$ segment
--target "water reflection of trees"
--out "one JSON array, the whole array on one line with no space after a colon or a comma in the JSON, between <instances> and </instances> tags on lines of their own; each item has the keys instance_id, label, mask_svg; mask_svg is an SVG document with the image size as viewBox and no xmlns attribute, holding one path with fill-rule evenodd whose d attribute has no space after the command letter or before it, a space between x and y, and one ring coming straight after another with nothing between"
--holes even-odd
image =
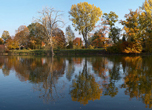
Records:
<instances>
[{"instance_id":1,"label":"water reflection of trees","mask_svg":"<svg viewBox=\"0 0 152 110\"><path fill-rule=\"evenodd\" d=\"M37 91L41 91L39 97L44 99L45 101L54 100L59 97L58 91L61 91L65 85L64 86L65 83L58 84L58 79L63 76L64 73L66 73L66 78L70 81L75 71L75 68L79 68L79 65L83 65L81 64L84 63L83 71L78 74L73 81L72 90L70 91L72 99L72 100L77 101L78 101L83 104L87 104L89 100L94 100L99 99L103 92L103 95L109 95L113 97L117 94L118 90L116 86L115 85L115 80L118 80L119 75L114 72L120 71L119 70L115 64L112 69L108 69L108 59L104 57L99 58L67 58L66 60L63 58L53 58L55 59L49 58L34 58L28 57L30 58L24 57L8 57L7 59L6 57L3 65L3 69L7 69L8 73L4 72L3 74L8 74L11 69L15 70L16 74L16 75L20 80L21 81L29 81L29 82L34 84L33 89ZM88 71L87 64L91 64L92 69L94 73L92 73ZM97 82L96 78L98 77L99 75L100 80ZM110 72L110 75L107 75L106 72ZM76 63L77 67L74 67ZM56 87L59 86L60 84L60 87Z\"/></svg>"},{"instance_id":2,"label":"water reflection of trees","mask_svg":"<svg viewBox=\"0 0 152 110\"><path fill-rule=\"evenodd\" d=\"M75 69L74 65L75 67L74 62L71 57L69 57L67 58L68 64L66 66L66 77L70 82L73 75L75 70Z\"/></svg>"},{"instance_id":3,"label":"water reflection of trees","mask_svg":"<svg viewBox=\"0 0 152 110\"><path fill-rule=\"evenodd\" d=\"M63 76L65 69L65 60L62 58L53 58L55 59L49 58L30 58L24 57L26 58L18 57L6 57L4 63L3 61L3 66L2 68L4 76L9 75L11 69L16 71L16 77L18 77L20 81L27 81L27 80L31 83L33 83L33 89L37 91L40 91L40 95L39 97L44 99L45 101L54 100L55 100L55 98L59 97L60 94L58 94L56 87L57 82L59 78L59 77ZM64 83L62 83L63 86L61 87L64 87Z\"/></svg>"},{"instance_id":4,"label":"water reflection of trees","mask_svg":"<svg viewBox=\"0 0 152 110\"><path fill-rule=\"evenodd\" d=\"M59 97L60 94L58 94L57 84L58 78L62 76L64 73L65 67L65 63L64 59L60 59L56 58L52 59L53 58L47 58L47 60L45 60L45 63L41 63L37 68L32 71L29 72L31 72L30 75L29 80L34 83L36 82L37 83L34 87L34 89L41 92L39 97L44 99L46 101L54 100Z\"/></svg>"},{"instance_id":5,"label":"water reflection of trees","mask_svg":"<svg viewBox=\"0 0 152 110\"><path fill-rule=\"evenodd\" d=\"M88 72L87 63L87 59L85 59L85 62L82 72L80 72L78 76L77 75L73 81L72 86L70 92L71 96L73 101L77 101L80 102L80 103L85 105L86 103L87 105L89 100L93 100L93 101L98 99L99 100L102 94L102 89L100 85L101 84L99 84L95 81L95 77L89 73Z\"/></svg>"},{"instance_id":6,"label":"water reflection of trees","mask_svg":"<svg viewBox=\"0 0 152 110\"><path fill-rule=\"evenodd\" d=\"M101 95L107 95L112 97L116 96L120 87L125 89L125 94L130 96L130 98L135 98L142 100L150 109L152 105L152 67L151 63L152 61L152 57L150 56L143 57L139 56L135 56L125 57L124 56L119 58L117 57L102 57L70 58L72 57L66 58L48 58L14 57L0 57L0 67L4 75L4 76L8 76L12 70L15 71L16 75L20 81L28 81L33 84L33 89L40 92L39 97L44 99L46 101L54 100L57 98L62 97L63 94L60 93L67 83L59 81L59 78L65 74L65 76L70 83L72 79L72 85L71 84L70 93L73 101L77 101L84 105L88 103L88 101L93 100L100 99ZM83 70L77 75L73 78L74 75L77 74L75 70L79 68L83 64ZM118 85L118 81L122 80L121 75L125 76L124 77L124 83ZM89 68L92 67L92 70Z\"/></svg>"},{"instance_id":7,"label":"water reflection of trees","mask_svg":"<svg viewBox=\"0 0 152 110\"><path fill-rule=\"evenodd\" d=\"M151 67L152 58L150 57L144 58L144 61L141 56L137 56L135 57L124 57L122 61L126 62L127 63L126 70L126 75L124 79L124 84L121 85L122 88L126 88L125 93L125 94L130 96L130 98L132 98L136 97L138 99L142 99L143 103L145 103L147 108L148 105L150 109L152 106L152 76L151 72L152 74L152 68L151 70L152 66Z\"/></svg>"},{"instance_id":8,"label":"water reflection of trees","mask_svg":"<svg viewBox=\"0 0 152 110\"><path fill-rule=\"evenodd\" d=\"M150 56L140 56L116 57L118 56L114 57L109 56L111 57L105 57L107 58L102 57L94 59L92 59L92 66L96 74L98 74L100 77L105 78L105 74L106 72L109 74L108 79L108 83L102 83L103 89L103 95L108 95L112 97L114 97L118 92L118 86L116 86L116 82L120 80L121 78L120 74L121 75L125 75L124 80L124 84L123 84L119 87L124 88L125 88L125 94L130 96L130 98L134 98L135 97L141 100L147 105L145 106L151 108L152 106L152 67L151 63L152 61L152 57ZM107 66L110 61L112 62L111 68ZM107 62L106 64L106 60L108 60ZM123 74L120 73L124 72L123 73Z\"/></svg>"},{"instance_id":9,"label":"water reflection of trees","mask_svg":"<svg viewBox=\"0 0 152 110\"><path fill-rule=\"evenodd\" d=\"M118 64L114 64L112 68L109 68L108 65L108 59L105 57L99 57L95 58L85 58L84 60L84 64L82 72L75 76L75 79L73 79L72 88L71 86L70 93L73 101L77 101L84 105L88 104L88 101L93 100L93 101L98 99L99 100L102 95L108 95L112 97L114 97L118 92L118 86L117 88L115 84L119 79L120 81L120 77L119 73L120 68ZM88 66L87 68L88 63L91 64L92 64L92 68L94 73L91 74L89 70L88 72ZM96 75L99 76L99 80L96 80ZM106 73L108 72L109 74Z\"/></svg>"},{"instance_id":10,"label":"water reflection of trees","mask_svg":"<svg viewBox=\"0 0 152 110\"><path fill-rule=\"evenodd\" d=\"M93 57L90 62L91 62L93 69L95 73L96 74L100 77L104 79L108 78L106 77L106 73L108 70L108 65L107 67L108 63L108 62L107 58L103 57L97 57L94 59Z\"/></svg>"},{"instance_id":11,"label":"water reflection of trees","mask_svg":"<svg viewBox=\"0 0 152 110\"><path fill-rule=\"evenodd\" d=\"M98 57L96 58L91 60L91 62L93 69L95 73L96 74L103 79L105 79L102 82L103 89L103 93L104 95L108 95L112 97L115 97L113 96L117 95L118 91L118 86L117 88L115 84L119 79L120 81L121 76L120 78L120 63L116 62L117 63L113 63L109 62L108 58L104 57ZM110 64L113 67L109 67Z\"/></svg>"},{"instance_id":12,"label":"water reflection of trees","mask_svg":"<svg viewBox=\"0 0 152 110\"><path fill-rule=\"evenodd\" d=\"M104 89L105 87L104 94L104 95L108 95L112 97L115 97L117 95L118 91L118 87L116 86L116 82L120 80L121 79L120 74L120 63L116 61L118 59L112 59L114 60L112 65L111 66L113 67L110 68L109 66L108 69L109 79L108 84L103 85Z\"/></svg>"}]
</instances>

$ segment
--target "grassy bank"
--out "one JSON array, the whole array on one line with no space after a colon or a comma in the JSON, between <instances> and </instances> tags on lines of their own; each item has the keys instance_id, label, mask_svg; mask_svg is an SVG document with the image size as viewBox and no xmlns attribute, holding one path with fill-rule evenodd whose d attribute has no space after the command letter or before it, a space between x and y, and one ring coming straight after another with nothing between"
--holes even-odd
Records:
<instances>
[{"instance_id":1,"label":"grassy bank","mask_svg":"<svg viewBox=\"0 0 152 110\"><path fill-rule=\"evenodd\" d=\"M81 56L86 55L88 56L93 55L152 55L151 53L147 53L133 54L122 54L110 53L103 48L99 49L70 49L58 50L54 50L55 55L58 56L75 56L75 55L79 56L83 55ZM0 52L0 55L3 55L8 56L6 55L13 56L28 56L26 55L33 56L51 56L51 52L50 50L46 50L41 49L37 50L10 50L7 52Z\"/></svg>"},{"instance_id":2,"label":"grassy bank","mask_svg":"<svg viewBox=\"0 0 152 110\"><path fill-rule=\"evenodd\" d=\"M55 55L95 55L104 54L105 52L106 51L102 48L100 49L70 49L58 50L54 50ZM49 50L45 50L42 49L38 50L9 50L8 52L4 53L0 53L0 55L20 55L22 56L27 55L42 56L51 56L51 51Z\"/></svg>"}]
</instances>

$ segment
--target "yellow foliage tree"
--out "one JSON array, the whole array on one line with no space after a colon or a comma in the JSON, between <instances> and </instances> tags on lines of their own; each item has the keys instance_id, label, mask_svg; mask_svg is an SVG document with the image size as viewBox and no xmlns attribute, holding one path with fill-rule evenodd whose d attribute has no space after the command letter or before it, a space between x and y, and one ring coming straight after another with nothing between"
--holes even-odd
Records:
<instances>
[{"instance_id":1,"label":"yellow foliage tree","mask_svg":"<svg viewBox=\"0 0 152 110\"><path fill-rule=\"evenodd\" d=\"M1 37L0 40L0 44L4 44L4 41Z\"/></svg>"},{"instance_id":2,"label":"yellow foliage tree","mask_svg":"<svg viewBox=\"0 0 152 110\"><path fill-rule=\"evenodd\" d=\"M141 53L142 49L142 45L141 41L143 40L143 36L141 34L141 30L140 19L139 21L141 12L138 10L134 11L130 10L130 13L125 15L126 20L122 21L121 22L122 25L124 25L125 34L128 44L125 48L123 52L126 53Z\"/></svg>"},{"instance_id":3,"label":"yellow foliage tree","mask_svg":"<svg viewBox=\"0 0 152 110\"><path fill-rule=\"evenodd\" d=\"M8 43L5 44L8 49L14 49L19 48L19 42L15 39L9 38L6 42Z\"/></svg>"},{"instance_id":4,"label":"yellow foliage tree","mask_svg":"<svg viewBox=\"0 0 152 110\"><path fill-rule=\"evenodd\" d=\"M145 49L146 52L152 52L151 45L152 47L151 42L152 44L152 18L151 20L152 14L152 0L145 0L144 5L143 3L142 9L144 10L143 15L143 25L145 30L144 37L145 35L146 39L144 39Z\"/></svg>"},{"instance_id":5,"label":"yellow foliage tree","mask_svg":"<svg viewBox=\"0 0 152 110\"><path fill-rule=\"evenodd\" d=\"M85 42L85 45L86 49L88 45L88 41L87 37L89 31L90 32L94 29L95 25L99 20L102 14L102 12L99 7L97 7L93 5L89 4L86 2L81 2L76 5L75 4L73 5L72 6L70 12L69 10L69 14L73 17L70 19L73 23L73 27L74 26L76 30L79 30L79 33L82 34Z\"/></svg>"}]
</instances>

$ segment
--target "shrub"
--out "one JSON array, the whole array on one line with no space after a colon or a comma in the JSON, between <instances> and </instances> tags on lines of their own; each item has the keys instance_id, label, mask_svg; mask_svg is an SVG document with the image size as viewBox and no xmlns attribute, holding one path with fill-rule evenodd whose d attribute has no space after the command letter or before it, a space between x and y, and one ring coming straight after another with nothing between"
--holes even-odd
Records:
<instances>
[{"instance_id":1,"label":"shrub","mask_svg":"<svg viewBox=\"0 0 152 110\"><path fill-rule=\"evenodd\" d=\"M125 53L141 53L142 51L142 44L141 46L140 42L129 42L128 44L122 52Z\"/></svg>"},{"instance_id":2,"label":"shrub","mask_svg":"<svg viewBox=\"0 0 152 110\"><path fill-rule=\"evenodd\" d=\"M94 46L90 45L87 47L90 49L94 49Z\"/></svg>"},{"instance_id":3,"label":"shrub","mask_svg":"<svg viewBox=\"0 0 152 110\"><path fill-rule=\"evenodd\" d=\"M107 48L107 51L110 53L141 53L142 51L142 46L139 41L138 43L136 42L130 42L124 41L126 42L118 43L112 46Z\"/></svg>"},{"instance_id":4,"label":"shrub","mask_svg":"<svg viewBox=\"0 0 152 110\"><path fill-rule=\"evenodd\" d=\"M77 45L73 45L73 49L81 49L81 46Z\"/></svg>"}]
</instances>

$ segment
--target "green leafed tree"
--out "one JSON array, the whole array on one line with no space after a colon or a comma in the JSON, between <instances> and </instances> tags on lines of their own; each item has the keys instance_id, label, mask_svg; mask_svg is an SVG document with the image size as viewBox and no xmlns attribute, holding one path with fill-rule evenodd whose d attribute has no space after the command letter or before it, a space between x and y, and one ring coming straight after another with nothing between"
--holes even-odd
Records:
<instances>
[{"instance_id":1,"label":"green leafed tree","mask_svg":"<svg viewBox=\"0 0 152 110\"><path fill-rule=\"evenodd\" d=\"M32 48L36 48L34 47L39 46L40 47L42 43L43 42L41 41L46 42L45 39L46 41L45 37L46 35L45 34L43 25L42 25L39 23L31 23L28 27L29 31L28 42L29 40L29 44Z\"/></svg>"},{"instance_id":2,"label":"green leafed tree","mask_svg":"<svg viewBox=\"0 0 152 110\"><path fill-rule=\"evenodd\" d=\"M10 35L8 31L4 30L1 37L4 41L5 44L6 42L6 40L10 38Z\"/></svg>"},{"instance_id":3,"label":"green leafed tree","mask_svg":"<svg viewBox=\"0 0 152 110\"><path fill-rule=\"evenodd\" d=\"M109 25L110 28L109 33L109 39L110 37L115 44L119 39L120 35L120 28L116 27L115 24L118 20L118 15L114 12L111 11L109 14L105 13L103 15L103 21L106 22L105 24Z\"/></svg>"},{"instance_id":4,"label":"green leafed tree","mask_svg":"<svg viewBox=\"0 0 152 110\"><path fill-rule=\"evenodd\" d=\"M94 28L96 23L99 21L102 14L102 12L100 8L90 4L86 2L81 2L76 5L75 4L73 5L72 6L70 11L69 12L69 13L71 16L70 20L73 22L73 26L74 26L76 30L78 30L81 35L82 33L85 43L85 45L86 49L89 43L87 37L89 32L91 32Z\"/></svg>"}]
</instances>

